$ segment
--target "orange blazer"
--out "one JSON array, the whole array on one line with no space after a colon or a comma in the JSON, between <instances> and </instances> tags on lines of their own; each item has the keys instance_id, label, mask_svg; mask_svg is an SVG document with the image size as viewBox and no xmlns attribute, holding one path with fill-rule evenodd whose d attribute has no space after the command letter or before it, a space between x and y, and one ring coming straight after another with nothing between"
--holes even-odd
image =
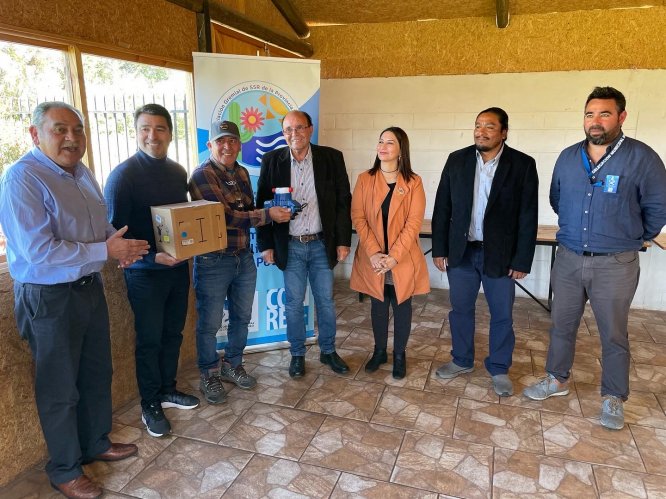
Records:
<instances>
[{"instance_id":1,"label":"orange blazer","mask_svg":"<svg viewBox=\"0 0 666 499\"><path fill-rule=\"evenodd\" d=\"M430 292L429 277L426 261L419 243L419 235L425 211L425 193L421 179L417 174L408 182L399 174L390 204L388 220L388 233L389 255L396 259L397 263L392 272L398 303L402 303L413 295L424 294ZM353 193L351 207L351 217L359 240L354 258L350 282L350 287L355 290L367 294L380 300L384 300L384 275L378 275L373 271L370 261L370 256L378 252L383 252L384 230L382 219L381 206L389 190L381 171L371 176L367 170L358 177Z\"/></svg>"}]
</instances>

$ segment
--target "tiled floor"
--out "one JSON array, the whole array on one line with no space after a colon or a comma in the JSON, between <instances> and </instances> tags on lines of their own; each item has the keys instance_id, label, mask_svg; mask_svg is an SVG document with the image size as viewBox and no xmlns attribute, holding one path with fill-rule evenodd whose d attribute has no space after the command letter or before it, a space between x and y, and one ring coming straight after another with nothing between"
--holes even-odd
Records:
<instances>
[{"instance_id":1,"label":"tiled floor","mask_svg":"<svg viewBox=\"0 0 666 499\"><path fill-rule=\"evenodd\" d=\"M112 464L98 462L85 467L86 472L104 486L107 497L176 498L333 497L412 498L541 496L546 497L666 497L666 312L635 311L631 313L629 332L632 350L631 379L632 395L625 407L627 426L620 432L605 430L599 423L601 369L597 327L589 310L581 323L570 395L535 403L521 396L522 388L542 375L548 341L549 316L530 299L517 299L515 310L516 346L511 374L518 395L499 400L481 363L488 348L488 313L483 297L479 302L476 345L478 358L475 372L447 381L435 378L435 369L449 358L448 293L439 289L414 301L413 333L408 346L408 376L402 380L392 379L390 362L371 375L362 370L372 348L368 300L361 304L342 280L336 283L336 303L338 310L338 352L347 360L352 372L340 377L318 362L318 347L308 348L306 377L292 381L287 372L290 356L286 350L249 354L245 356L246 368L259 380L255 390L243 391L228 385L229 401L219 407L205 404L193 411L166 410L173 427L173 435L160 439L150 438L142 428L138 400L115 412L113 440L138 443L140 456ZM0 491L0 497L55 497L42 470L35 468ZM180 387L193 393L199 392L196 369L180 372Z\"/></svg>"}]
</instances>

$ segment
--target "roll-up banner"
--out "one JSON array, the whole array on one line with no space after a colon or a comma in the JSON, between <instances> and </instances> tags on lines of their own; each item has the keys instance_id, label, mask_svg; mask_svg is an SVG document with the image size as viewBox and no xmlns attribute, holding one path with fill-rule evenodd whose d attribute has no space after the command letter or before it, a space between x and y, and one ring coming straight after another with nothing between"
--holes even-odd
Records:
<instances>
[{"instance_id":1,"label":"roll-up banner","mask_svg":"<svg viewBox=\"0 0 666 499\"><path fill-rule=\"evenodd\" d=\"M195 101L197 125L198 158L200 163L209 157L207 144L211 123L217 120L228 120L236 123L240 129L242 147L237 161L249 171L255 196L263 153L288 145L282 134L282 120L288 111L298 109L305 111L312 117L314 128L312 142L317 144L319 111L320 61L280 58L240 56L202 53L193 53ZM256 246L255 230L251 229L251 245L258 274L248 338L248 349L268 349L270 345L283 347L286 340L285 296L282 272L274 265L265 265ZM307 337L314 338L314 302L309 286L306 290L304 319ZM228 303L225 299L223 321L217 335L217 348L222 351L227 341Z\"/></svg>"}]
</instances>

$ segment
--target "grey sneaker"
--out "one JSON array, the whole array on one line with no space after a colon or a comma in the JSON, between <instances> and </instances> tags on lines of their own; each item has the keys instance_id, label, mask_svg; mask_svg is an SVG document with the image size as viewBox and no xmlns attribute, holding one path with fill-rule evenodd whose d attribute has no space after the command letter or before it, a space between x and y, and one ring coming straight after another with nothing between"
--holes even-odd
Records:
<instances>
[{"instance_id":1,"label":"grey sneaker","mask_svg":"<svg viewBox=\"0 0 666 499\"><path fill-rule=\"evenodd\" d=\"M550 374L547 375L531 386L527 387L523 390L523 395L533 400L540 401L553 396L564 396L569 394L569 390L568 383L560 384L556 378Z\"/></svg>"},{"instance_id":2,"label":"grey sneaker","mask_svg":"<svg viewBox=\"0 0 666 499\"><path fill-rule=\"evenodd\" d=\"M436 374L439 378L446 379L451 379L456 377L462 374L472 372L474 368L472 367L467 368L459 366L452 360L445 364L444 364L437 369Z\"/></svg>"},{"instance_id":3,"label":"grey sneaker","mask_svg":"<svg viewBox=\"0 0 666 499\"><path fill-rule=\"evenodd\" d=\"M601 412L601 425L609 429L616 430L621 430L624 426L624 419L623 402L621 398L614 396L608 395L603 397Z\"/></svg>"},{"instance_id":4,"label":"grey sneaker","mask_svg":"<svg viewBox=\"0 0 666 499\"><path fill-rule=\"evenodd\" d=\"M211 404L219 404L225 402L226 398L226 393L220 379L219 372L217 369L213 369L206 373L201 372L200 379L200 389L207 401Z\"/></svg>"},{"instance_id":5,"label":"grey sneaker","mask_svg":"<svg viewBox=\"0 0 666 499\"><path fill-rule=\"evenodd\" d=\"M235 384L240 388L246 390L252 389L256 384L256 379L247 373L241 364L235 368L234 368L227 362L222 361L220 368L220 377L222 380L231 382Z\"/></svg>"},{"instance_id":6,"label":"grey sneaker","mask_svg":"<svg viewBox=\"0 0 666 499\"><path fill-rule=\"evenodd\" d=\"M513 386L511 381L508 375L504 374L492 375L493 388L496 394L502 397L508 397L513 395Z\"/></svg>"}]
</instances>

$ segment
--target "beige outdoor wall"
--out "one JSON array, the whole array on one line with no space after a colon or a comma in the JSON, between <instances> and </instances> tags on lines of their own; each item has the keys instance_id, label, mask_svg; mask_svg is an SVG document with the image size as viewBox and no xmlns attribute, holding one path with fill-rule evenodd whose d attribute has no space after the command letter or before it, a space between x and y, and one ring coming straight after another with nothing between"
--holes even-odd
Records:
<instances>
[{"instance_id":1,"label":"beige outdoor wall","mask_svg":"<svg viewBox=\"0 0 666 499\"><path fill-rule=\"evenodd\" d=\"M493 17L482 17L420 22L365 24L313 27L310 39L315 51L313 57L322 61L321 70L322 78L332 79L453 74L485 74L490 73L640 68L666 68L666 49L664 38L666 27L666 6L652 8L615 10L597 10L512 16L508 28L498 30Z\"/></svg>"},{"instance_id":2,"label":"beige outdoor wall","mask_svg":"<svg viewBox=\"0 0 666 499\"><path fill-rule=\"evenodd\" d=\"M13 283L8 273L0 273L0 362L0 377L2 389L0 393L0 419L2 426L0 433L0 487L24 470L34 465L46 457L46 450L35 406L33 382L34 366L27 342L20 339L14 320ZM121 270L109 262L103 272L103 276L110 317L113 364L114 371L112 388L113 408L118 408L138 396L135 374L134 351L135 337L132 312L126 297L126 289ZM194 365L196 357L194 330L194 297L191 291L189 308L180 360L181 368Z\"/></svg>"},{"instance_id":3,"label":"beige outdoor wall","mask_svg":"<svg viewBox=\"0 0 666 499\"><path fill-rule=\"evenodd\" d=\"M427 201L426 217L430 219L443 166L449 153L473 143L472 131L475 118L479 111L492 106L504 107L510 118L509 145L527 153L536 159L540 181L539 196L539 220L541 224L556 224L557 219L549 204L548 193L553 166L562 149L583 139L582 122L585 99L595 85L610 85L622 90L627 99L628 116L623 127L627 135L645 141L666 160L666 97L666 70L619 70L615 71L578 71L539 73L339 79L322 80L321 91L319 143L342 149L352 185L360 173L369 168L374 160L376 143L381 130L392 125L401 126L408 133L413 168L423 178ZM666 252L656 246L641 254L641 280L632 307L666 310ZM550 249L538 246L532 272L525 280L526 287L539 296L546 296L548 290ZM428 257L432 287L448 288L447 277L435 269ZM352 262L351 258L337 268L337 276L350 276ZM430 248L430 241L425 239L421 241L424 248Z\"/></svg>"},{"instance_id":4,"label":"beige outdoor wall","mask_svg":"<svg viewBox=\"0 0 666 499\"><path fill-rule=\"evenodd\" d=\"M61 0L18 0L0 2L0 23L52 35L94 42L129 51L181 61L190 65L192 60L191 53L197 49L196 14L163 0L113 0L99 1Z\"/></svg>"}]
</instances>

